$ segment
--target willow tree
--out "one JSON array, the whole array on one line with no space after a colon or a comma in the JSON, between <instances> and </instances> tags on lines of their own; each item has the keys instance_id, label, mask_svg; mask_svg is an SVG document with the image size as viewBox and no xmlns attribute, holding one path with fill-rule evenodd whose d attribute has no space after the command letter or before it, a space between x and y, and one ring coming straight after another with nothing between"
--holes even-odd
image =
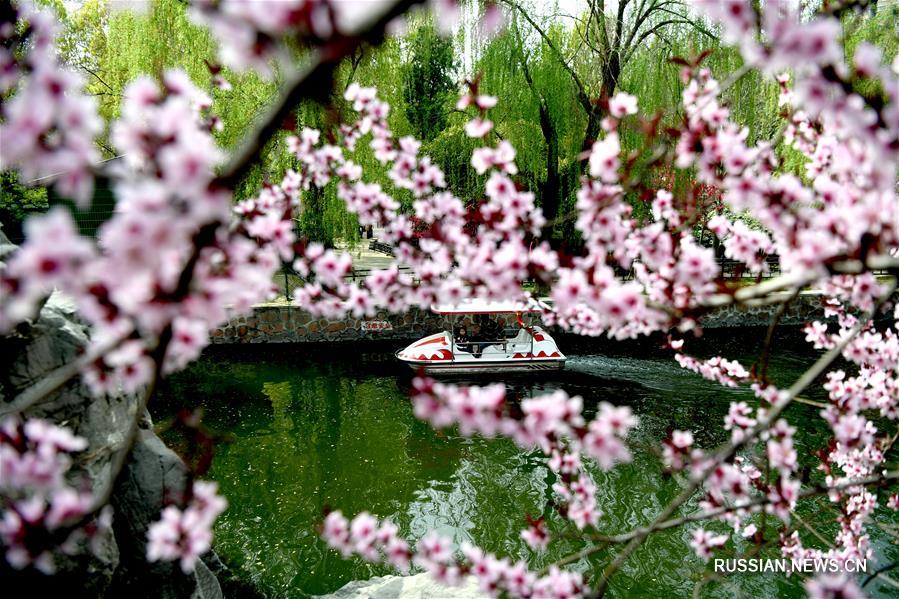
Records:
<instances>
[{"instance_id":1,"label":"willow tree","mask_svg":"<svg viewBox=\"0 0 899 599\"><path fill-rule=\"evenodd\" d=\"M403 94L405 113L416 137L427 143L446 127L449 103L457 88L455 77L456 64L452 40L440 35L431 22L427 22L412 31L408 37L409 51L409 59L403 70Z\"/></svg>"},{"instance_id":2,"label":"willow tree","mask_svg":"<svg viewBox=\"0 0 899 599\"><path fill-rule=\"evenodd\" d=\"M183 70L198 87L207 91L213 98L217 113L221 116L224 127L216 133L216 141L225 148L232 148L262 110L275 96L279 79L269 83L255 74L236 74L223 68L220 75L231 84L231 89L222 89L214 86L209 64L215 57L216 45L208 31L191 23L188 17L186 3L176 0L153 0L142 13L116 9L114 0L87 0L66 10L64 3L58 8L63 27L60 51L65 62L86 77L88 93L99 98L101 115L106 121L119 116L123 92L128 83L140 75L158 76L166 70L176 68ZM109 145L103 143L107 158L115 155Z\"/></svg>"},{"instance_id":3,"label":"willow tree","mask_svg":"<svg viewBox=\"0 0 899 599\"><path fill-rule=\"evenodd\" d=\"M532 9L526 6L523 0L500 0L537 35L559 70L567 76L574 87L578 110L584 117L584 126L579 144L581 150L587 150L600 132L600 121L604 115L604 102L615 93L630 62L645 43L655 37L663 37L670 28L680 25L703 28L691 19L685 5L678 0L619 0L613 5L607 6L605 0L588 0L586 11L575 18L574 42L566 45L535 17ZM547 141L546 160L547 175L540 189L543 211L549 223L546 233L551 235L553 225L564 199L571 196L582 169L582 161L574 161L563 165L559 159L561 154L553 148L557 145L559 120L554 118L547 107L540 112L541 131ZM546 92L529 77L527 83L541 105L547 104ZM520 52L518 62L524 74L532 70L528 53Z\"/></svg>"}]
</instances>

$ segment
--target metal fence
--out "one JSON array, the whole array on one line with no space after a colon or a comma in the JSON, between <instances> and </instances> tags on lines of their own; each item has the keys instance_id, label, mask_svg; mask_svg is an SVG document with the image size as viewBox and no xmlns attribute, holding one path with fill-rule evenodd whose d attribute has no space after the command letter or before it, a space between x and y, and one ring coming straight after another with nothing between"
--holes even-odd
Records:
<instances>
[{"instance_id":1,"label":"metal fence","mask_svg":"<svg viewBox=\"0 0 899 599\"><path fill-rule=\"evenodd\" d=\"M284 265L281 270L275 277L275 282L279 289L279 300L291 301L294 296L295 290L306 284L306 280L288 265ZM361 281L371 274L377 268L353 268L343 279L348 282L353 281ZM400 267L398 272L412 275L412 270L408 267Z\"/></svg>"},{"instance_id":2,"label":"metal fence","mask_svg":"<svg viewBox=\"0 0 899 599\"><path fill-rule=\"evenodd\" d=\"M761 274L750 273L742 262L723 258L716 259L720 270L720 278L731 281L743 280L748 281L770 278L780 273L778 256L769 256L765 259L769 269ZM289 265L285 265L274 279L279 289L279 299L289 301L293 299L295 290L305 284L306 280L292 269ZM344 277L344 281L363 281L375 268L354 268ZM634 278L634 269L628 270L615 266L614 270L617 277L623 280L629 280ZM409 267L402 266L398 268L401 273L413 274ZM535 284L533 280L524 280L524 285ZM379 242L372 242L371 247L378 243L386 248L391 247Z\"/></svg>"}]
</instances>

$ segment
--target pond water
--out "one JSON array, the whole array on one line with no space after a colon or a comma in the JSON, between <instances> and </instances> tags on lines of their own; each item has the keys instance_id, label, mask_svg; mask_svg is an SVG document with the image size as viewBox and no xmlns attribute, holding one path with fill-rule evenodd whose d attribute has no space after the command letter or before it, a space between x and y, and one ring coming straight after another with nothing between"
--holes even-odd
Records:
<instances>
[{"instance_id":1,"label":"pond water","mask_svg":"<svg viewBox=\"0 0 899 599\"><path fill-rule=\"evenodd\" d=\"M572 532L547 510L551 530L572 535L553 544L546 553L533 554L519 537L525 514L543 514L553 482L539 453L519 450L510 440L461 438L456 431L437 431L414 418L408 396L412 374L392 359L396 344L353 346L212 347L202 359L166 382L152 410L159 423L184 406L203 406L206 426L229 435L231 441L218 447L208 476L217 481L231 504L217 523L215 549L236 574L266 597L305 597L334 591L349 581L390 573L388 569L345 558L327 548L315 531L326 505L352 515L364 510L395 520L407 538L416 539L435 528L459 541L468 540L502 556L525 559L537 569L584 546ZM681 490L678 479L664 476L654 449L672 428L692 430L699 447L712 447L727 439L721 425L731 399L752 396L744 390L727 390L683 370L651 341L619 345L566 338L558 341L570 359L563 373L505 380L510 392L521 399L557 389L583 396L588 413L601 401L630 406L641 420L629 438L634 460L607 473L595 472L603 533L619 533L649 522ZM803 596L801 577L778 574L746 574L706 580L707 568L688 547L692 525L652 535L612 580L611 596L689 597L699 583L702 596ZM703 339L688 342L687 350L699 356L719 352L749 365L757 356L765 330L709 331ZM776 338L769 373L773 381L786 387L817 356L794 332ZM811 453L826 444L829 434L815 407L797 404L788 409L787 419L798 428L797 451L804 466L812 463ZM801 511L804 520L825 532L835 525L825 500ZM879 529L875 529L875 548L880 564L899 560L899 548ZM591 580L613 555L603 550L575 565ZM897 590L874 580L865 589L875 595L889 596ZM896 518L881 507L875 517L885 522ZM807 546L818 546L809 532L801 532ZM774 534L779 521L768 519L769 534ZM697 509L693 502L682 508L682 514ZM821 399L820 387L805 396ZM777 558L773 550L761 555Z\"/></svg>"}]
</instances>

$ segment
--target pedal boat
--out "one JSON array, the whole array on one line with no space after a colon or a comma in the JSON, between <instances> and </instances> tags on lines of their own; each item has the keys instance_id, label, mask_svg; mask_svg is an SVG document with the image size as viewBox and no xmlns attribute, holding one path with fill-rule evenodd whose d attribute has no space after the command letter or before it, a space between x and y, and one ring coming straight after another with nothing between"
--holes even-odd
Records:
<instances>
[{"instance_id":1,"label":"pedal boat","mask_svg":"<svg viewBox=\"0 0 899 599\"><path fill-rule=\"evenodd\" d=\"M491 302L480 300L469 300L456 305L431 306L432 312L449 317L450 329L423 338L396 352L395 357L405 363L414 371L432 375L476 374L532 372L563 369L566 359L557 346L555 340L540 326L524 324L524 316L542 312L545 306L533 300L528 304L520 302ZM484 314L493 316L508 315L506 326L501 339L489 340L472 340L466 343L457 343L454 337L456 319L476 314ZM511 319L513 327L507 324Z\"/></svg>"}]
</instances>

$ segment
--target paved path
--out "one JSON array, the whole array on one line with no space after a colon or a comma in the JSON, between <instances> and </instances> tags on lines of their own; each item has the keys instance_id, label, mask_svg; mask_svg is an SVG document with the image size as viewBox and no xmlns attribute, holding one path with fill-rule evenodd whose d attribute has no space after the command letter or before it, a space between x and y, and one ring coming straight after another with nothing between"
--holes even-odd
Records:
<instances>
[{"instance_id":1,"label":"paved path","mask_svg":"<svg viewBox=\"0 0 899 599\"><path fill-rule=\"evenodd\" d=\"M374 251L369 249L370 240L366 239L362 239L357 242L355 248L349 248L344 242L338 242L335 249L349 252L353 259L353 265L355 269L360 270L382 268L386 268L390 266L394 259L393 257L384 253Z\"/></svg>"}]
</instances>

